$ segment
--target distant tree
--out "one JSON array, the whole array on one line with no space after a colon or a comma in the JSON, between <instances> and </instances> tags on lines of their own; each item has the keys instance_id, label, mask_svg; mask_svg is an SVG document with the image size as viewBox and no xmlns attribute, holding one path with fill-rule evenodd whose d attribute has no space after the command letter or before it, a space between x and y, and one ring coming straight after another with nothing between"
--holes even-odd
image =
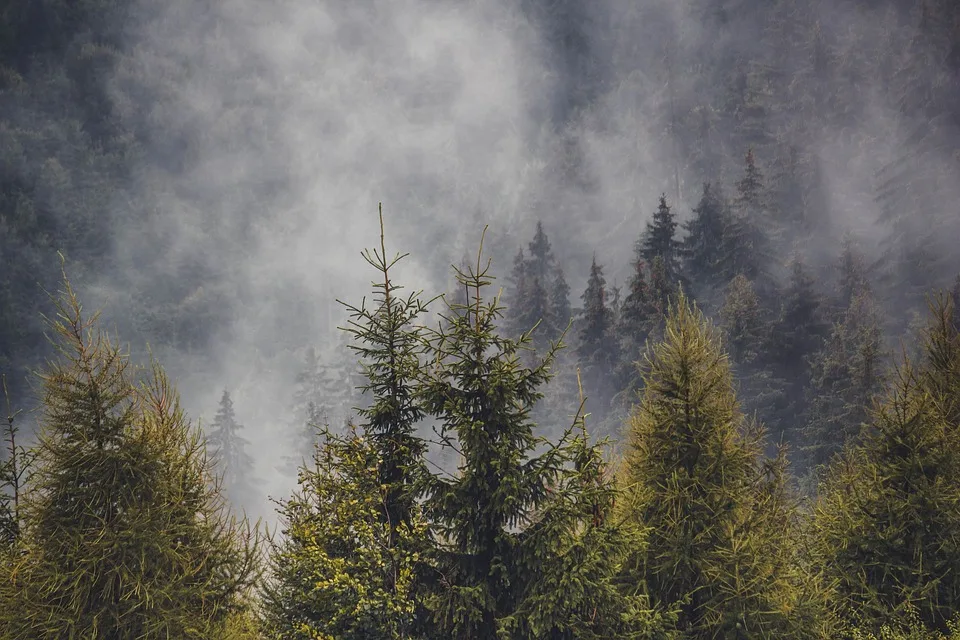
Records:
<instances>
[{"instance_id":1,"label":"distant tree","mask_svg":"<svg viewBox=\"0 0 960 640\"><path fill-rule=\"evenodd\" d=\"M871 292L871 286L867 274L863 256L856 251L853 239L847 234L843 239L841 256L838 263L838 278L837 287L840 307L843 311L848 308L856 297L862 294Z\"/></svg>"},{"instance_id":2,"label":"distant tree","mask_svg":"<svg viewBox=\"0 0 960 640\"><path fill-rule=\"evenodd\" d=\"M249 442L240 435L243 428L236 418L233 403L228 391L224 390L218 409L207 435L207 446L219 472L222 476L224 489L232 504L237 507L249 504L256 482L254 475L254 461L248 452Z\"/></svg>"},{"instance_id":3,"label":"distant tree","mask_svg":"<svg viewBox=\"0 0 960 640\"><path fill-rule=\"evenodd\" d=\"M20 541L22 524L22 505L23 494L31 472L34 452L17 443L19 431L16 421L19 411L12 410L5 377L1 377L6 408L6 420L3 429L3 455L0 459L0 564L5 563L5 551L14 549ZM0 579L5 574L0 569Z\"/></svg>"},{"instance_id":4,"label":"distant tree","mask_svg":"<svg viewBox=\"0 0 960 640\"><path fill-rule=\"evenodd\" d=\"M778 315L773 322L765 350L765 362L774 374L786 382L784 402L777 410L776 423L783 433L790 438L794 437L807 409L804 392L810 381L810 358L820 350L830 331L821 296L814 287L814 282L801 261L796 261L792 264L790 279L781 295L781 307Z\"/></svg>"},{"instance_id":5,"label":"distant tree","mask_svg":"<svg viewBox=\"0 0 960 640\"><path fill-rule=\"evenodd\" d=\"M250 585L256 574L258 552L247 528L228 516L224 499L210 479L213 473L198 432L190 427L178 403L177 395L158 365L154 364L147 380L137 386L125 356L96 329L95 321L82 318L79 303L67 281L57 306L58 320L51 322L61 356L43 376L43 415L37 459L23 509L23 538L28 541L14 565L15 584L0 585L0 590L14 589L3 608L17 613L3 620L2 638L62 638L65 632L83 638L218 638L231 617L245 608Z\"/></svg>"},{"instance_id":6,"label":"distant tree","mask_svg":"<svg viewBox=\"0 0 960 640\"><path fill-rule=\"evenodd\" d=\"M655 346L646 371L643 398L627 425L627 443L622 470L624 517L647 528L647 543L629 566L624 579L644 585L656 607L679 612L678 629L684 638L757 637L817 637L816 625L827 622L819 614L817 581L801 572L795 526L796 507L786 488L785 460L782 455L769 464L761 460L763 429L745 418L737 407L731 371L716 332L681 293L668 314L664 341Z\"/></svg>"},{"instance_id":7,"label":"distant tree","mask_svg":"<svg viewBox=\"0 0 960 640\"><path fill-rule=\"evenodd\" d=\"M675 238L677 225L674 214L666 201L666 195L661 194L658 209L654 214L652 220L648 222L642 239L642 246L641 255L646 263L652 265L656 257L661 257L667 279L672 283L680 280L681 276L681 243Z\"/></svg>"},{"instance_id":8,"label":"distant tree","mask_svg":"<svg viewBox=\"0 0 960 640\"><path fill-rule=\"evenodd\" d=\"M811 381L807 391L809 412L803 431L801 454L808 470L825 464L847 444L859 436L863 426L868 420L874 397L883 391L885 361L879 311L869 293L863 291L853 299L842 320L834 325L830 336L820 352L811 359Z\"/></svg>"},{"instance_id":9,"label":"distant tree","mask_svg":"<svg viewBox=\"0 0 960 640\"><path fill-rule=\"evenodd\" d=\"M504 297L507 310L507 329L510 336L515 338L530 330L532 326L527 326L528 314L523 313L527 294L529 290L528 271L528 264L522 247L515 256L511 273L508 279L508 286L507 293ZM465 263L461 268L466 268Z\"/></svg>"},{"instance_id":10,"label":"distant tree","mask_svg":"<svg viewBox=\"0 0 960 640\"><path fill-rule=\"evenodd\" d=\"M647 338L651 331L653 324L657 321L645 272L643 259L638 245L632 264L632 273L628 283L627 294L621 306L616 334L619 340L619 350L621 355L620 388L630 393L636 392L640 383L638 366L646 349Z\"/></svg>"},{"instance_id":11,"label":"distant tree","mask_svg":"<svg viewBox=\"0 0 960 640\"><path fill-rule=\"evenodd\" d=\"M761 305L752 283L744 275L738 275L728 284L724 301L719 313L720 329L728 347L734 373L740 385L738 395L744 414L754 416L764 422L777 426L777 409L784 401L784 381L775 376L763 359L764 351L771 328L766 311Z\"/></svg>"},{"instance_id":12,"label":"distant tree","mask_svg":"<svg viewBox=\"0 0 960 640\"><path fill-rule=\"evenodd\" d=\"M550 294L550 306L552 315L556 326L561 332L567 329L573 316L569 297L570 293L570 288L566 281L563 269L559 266L554 273L554 277Z\"/></svg>"},{"instance_id":13,"label":"distant tree","mask_svg":"<svg viewBox=\"0 0 960 640\"><path fill-rule=\"evenodd\" d=\"M579 323L579 339L576 351L582 372L584 385L593 411L602 417L606 412L612 394L612 374L619 360L619 356L613 322L613 315L610 309L602 266L597 264L594 257L586 288L582 296L583 306Z\"/></svg>"},{"instance_id":14,"label":"distant tree","mask_svg":"<svg viewBox=\"0 0 960 640\"><path fill-rule=\"evenodd\" d=\"M682 245L684 260L684 270L701 300L705 293L726 282L720 268L723 259L724 233L728 223L729 211L719 188L706 182L703 188L703 193L697 206L693 211L693 218L686 223L687 234Z\"/></svg>"}]
</instances>

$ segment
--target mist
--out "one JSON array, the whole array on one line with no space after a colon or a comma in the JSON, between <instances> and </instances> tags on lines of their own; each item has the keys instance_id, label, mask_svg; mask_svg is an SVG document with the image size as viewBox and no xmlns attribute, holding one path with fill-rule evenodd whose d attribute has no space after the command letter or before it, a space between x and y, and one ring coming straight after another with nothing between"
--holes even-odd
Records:
<instances>
[{"instance_id":1,"label":"mist","mask_svg":"<svg viewBox=\"0 0 960 640\"><path fill-rule=\"evenodd\" d=\"M264 491L249 503L256 514L271 517L267 496L284 497L295 481L278 463L292 454L290 434L292 386L307 347L314 346L323 361L347 370L357 364L338 329L347 318L337 299L356 304L370 292L371 273L360 252L379 243L378 203L383 203L388 252L411 252L395 273L396 280L431 297L451 289L451 265L476 252L484 226L489 225L486 247L500 275L542 219L577 302L594 255L606 266L609 283L625 282L635 242L664 192L682 220L688 218L706 180L730 185L739 176L746 147L754 145L764 174L776 176L775 145L801 145L804 161L819 177L816 200L797 205L815 219L793 248L817 268L834 260L844 232L852 233L872 262L881 260L891 234L878 195L883 170L907 150L916 160L907 167L920 206L940 207L934 219L952 223L935 234L936 285L944 285L960 271L960 254L948 241L960 237L956 122L919 136L916 116L904 116L902 70L926 49L906 46L912 18L889 3L794 3L792 29L819 29L839 70L825 78L813 51L801 51L771 18L773 9L745 2L599 0L591 3L493 0L231 0L134 1L118 24L123 55L102 79L113 117L138 133L142 151L130 161L127 188L110 198L110 260L77 281L88 305L103 308L105 321L138 349L159 331L128 311L148 300L172 300L203 340L169 339L152 350L177 381L190 416L209 423L224 388L232 393ZM785 109L767 111L755 132L742 113L725 111L727 78L754 71L745 60L801 79L783 88ZM928 64L928 76L909 79L920 87L958 81L944 60ZM910 228L930 238L930 224L917 218ZM745 91L764 91L745 76ZM811 109L831 114L810 120Z\"/></svg>"}]
</instances>

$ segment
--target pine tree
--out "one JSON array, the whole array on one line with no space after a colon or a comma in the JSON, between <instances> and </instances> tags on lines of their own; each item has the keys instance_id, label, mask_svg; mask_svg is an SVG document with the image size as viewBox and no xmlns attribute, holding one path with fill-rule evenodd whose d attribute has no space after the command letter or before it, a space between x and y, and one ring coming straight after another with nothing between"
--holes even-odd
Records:
<instances>
[{"instance_id":1,"label":"pine tree","mask_svg":"<svg viewBox=\"0 0 960 640\"><path fill-rule=\"evenodd\" d=\"M511 273L508 279L509 288L505 297L505 302L507 309L507 329L510 336L516 338L532 328L526 324L527 320L524 308L529 289L528 276L528 264L522 247L515 256Z\"/></svg>"},{"instance_id":2,"label":"pine tree","mask_svg":"<svg viewBox=\"0 0 960 640\"><path fill-rule=\"evenodd\" d=\"M433 612L431 637L478 640L506 637L530 638L625 637L650 620L637 598L622 596L612 582L629 540L605 522L613 497L609 483L604 481L598 450L586 443L586 435L576 438L566 435L554 446L536 437L528 413L541 396L539 388L548 380L553 351L534 369L521 366L517 353L525 344L498 336L495 326L502 313L497 300L485 301L482 290L493 282L484 268L457 274L472 291L468 308L451 310L449 331L442 328L430 336L431 367L423 394L426 410L438 419L440 436L462 456L458 471L454 476L433 475L425 502L435 533L436 548L432 553L436 574L430 606Z\"/></svg>"},{"instance_id":3,"label":"pine tree","mask_svg":"<svg viewBox=\"0 0 960 640\"><path fill-rule=\"evenodd\" d=\"M797 510L785 487L784 457L766 465L761 458L763 430L744 418L737 405L731 371L717 333L681 293L668 316L664 341L655 346L645 374L643 399L628 423L627 444L621 478L626 495L622 503L625 516L648 529L645 549L634 560L625 578L643 584L655 605L665 610L676 609L679 613L678 628L686 638L757 637L814 637L817 594L815 580L807 580L798 567L797 549L791 531Z\"/></svg>"},{"instance_id":4,"label":"pine tree","mask_svg":"<svg viewBox=\"0 0 960 640\"><path fill-rule=\"evenodd\" d=\"M254 461L247 451L249 442L240 435L243 428L237 420L232 400L228 391L224 390L218 409L207 437L207 446L213 460L222 476L223 487L232 504L236 507L250 504L256 481L254 477Z\"/></svg>"},{"instance_id":5,"label":"pine tree","mask_svg":"<svg viewBox=\"0 0 960 640\"><path fill-rule=\"evenodd\" d=\"M792 264L790 281L781 295L782 300L780 312L773 324L765 350L765 362L776 376L786 382L784 402L779 406L770 426L789 438L796 436L796 430L807 411L804 390L810 381L810 359L820 350L830 331L830 327L825 317L822 298L814 287L814 281L800 261L796 261Z\"/></svg>"},{"instance_id":6,"label":"pine tree","mask_svg":"<svg viewBox=\"0 0 960 640\"><path fill-rule=\"evenodd\" d=\"M665 193L660 198L658 209L654 214L652 220L648 222L643 236L641 255L645 262L652 265L656 257L660 257L663 263L667 278L671 283L680 280L681 272L680 260L681 250L681 243L675 238L677 225L674 214L666 201Z\"/></svg>"},{"instance_id":7,"label":"pine tree","mask_svg":"<svg viewBox=\"0 0 960 640\"><path fill-rule=\"evenodd\" d=\"M126 357L95 328L95 319L87 321L68 281L57 306L58 320L50 321L61 357L43 376L43 419L36 464L24 502L23 539L27 541L14 567L12 609L17 612L0 631L0 637L27 638L169 638L217 638L233 615L244 609L247 591L255 575L257 552L244 527L228 516L225 503L214 483L202 438L186 421L174 389L155 363L146 382L136 385Z\"/></svg>"},{"instance_id":8,"label":"pine tree","mask_svg":"<svg viewBox=\"0 0 960 640\"><path fill-rule=\"evenodd\" d=\"M617 365L619 357L613 323L613 318L607 299L606 282L603 275L603 270L594 257L586 289L582 295L583 307L580 321L579 340L576 351L583 375L584 385L594 411L602 417L606 413L612 393L612 373Z\"/></svg>"},{"instance_id":9,"label":"pine tree","mask_svg":"<svg viewBox=\"0 0 960 640\"><path fill-rule=\"evenodd\" d=\"M14 549L19 542L22 523L21 504L25 487L29 479L34 454L16 441L19 431L16 421L19 411L12 410L5 377L0 377L2 383L6 405L6 423L3 428L4 456L0 461L0 563L6 562L5 551Z\"/></svg>"}]
</instances>

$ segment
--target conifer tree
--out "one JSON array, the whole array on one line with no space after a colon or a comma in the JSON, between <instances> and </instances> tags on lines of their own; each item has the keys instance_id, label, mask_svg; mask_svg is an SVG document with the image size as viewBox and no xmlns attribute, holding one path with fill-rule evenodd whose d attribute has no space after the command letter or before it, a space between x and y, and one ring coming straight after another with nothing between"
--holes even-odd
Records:
<instances>
[{"instance_id":1,"label":"conifer tree","mask_svg":"<svg viewBox=\"0 0 960 640\"><path fill-rule=\"evenodd\" d=\"M843 240L841 255L838 265L839 272L837 285L839 298L838 302L842 310L847 309L857 295L872 291L867 276L863 256L856 251L852 238L847 234Z\"/></svg>"},{"instance_id":2,"label":"conifer tree","mask_svg":"<svg viewBox=\"0 0 960 640\"><path fill-rule=\"evenodd\" d=\"M239 434L243 429L236 417L232 399L228 391L224 390L207 438L207 446L222 478L223 486L232 505L237 507L249 504L256 482L254 475L254 462L247 450L249 442Z\"/></svg>"},{"instance_id":3,"label":"conifer tree","mask_svg":"<svg viewBox=\"0 0 960 640\"><path fill-rule=\"evenodd\" d=\"M281 638L410 638L421 615L417 558L424 550L427 525L417 500L426 444L416 432L417 424L423 417L417 386L424 344L417 321L427 311L417 292L402 296L402 287L391 279L391 270L406 254L387 258L381 213L381 246L362 255L377 273L372 306L345 304L350 316L345 332L353 339L349 347L360 357L364 378L361 388L369 403L358 410L362 431L352 430L342 438L323 430L312 461L301 469L298 492L280 508L286 539L272 548L272 578L264 592L268 630Z\"/></svg>"},{"instance_id":4,"label":"conifer tree","mask_svg":"<svg viewBox=\"0 0 960 640\"><path fill-rule=\"evenodd\" d=\"M730 368L716 332L681 293L669 312L664 340L655 346L645 374L643 399L628 423L627 444L621 478L624 487L623 510L628 518L648 528L647 544L626 573L628 579L644 583L655 606L679 611L678 628L685 638L759 637L816 637L817 583L801 573L791 531L797 513L785 485L784 457L768 465L761 460L762 428L744 418L737 405Z\"/></svg>"},{"instance_id":5,"label":"conifer tree","mask_svg":"<svg viewBox=\"0 0 960 640\"><path fill-rule=\"evenodd\" d=\"M795 261L792 266L790 279L783 293L780 312L772 325L765 351L765 359L775 376L785 381L783 404L778 407L775 419L778 426L788 438L793 438L807 409L804 391L810 380L810 359L818 352L829 335L830 327L825 317L822 298L814 287L814 282L801 261Z\"/></svg>"},{"instance_id":6,"label":"conifer tree","mask_svg":"<svg viewBox=\"0 0 960 640\"><path fill-rule=\"evenodd\" d=\"M936 399L923 387L922 373L907 360L897 368L888 394L880 406L862 443L846 452L831 466L814 509L812 535L816 562L827 569L828 577L834 580L845 615L854 622L876 628L903 615L909 609L915 609L926 626L942 630L960 608L960 467L960 446L955 429L950 428L938 410Z\"/></svg>"},{"instance_id":7,"label":"conifer tree","mask_svg":"<svg viewBox=\"0 0 960 640\"><path fill-rule=\"evenodd\" d=\"M647 339L656 320L644 267L644 262L638 245L632 265L633 269L628 285L628 291L620 310L617 329L621 357L620 387L629 394L639 389L639 371L638 364L645 351Z\"/></svg>"},{"instance_id":8,"label":"conifer tree","mask_svg":"<svg viewBox=\"0 0 960 640\"><path fill-rule=\"evenodd\" d=\"M922 376L923 385L938 407L940 413L950 428L960 431L960 329L955 320L957 316L957 302L951 293L940 293L933 298L929 305L930 313L928 323L922 332L920 342L924 365Z\"/></svg>"},{"instance_id":9,"label":"conifer tree","mask_svg":"<svg viewBox=\"0 0 960 640\"><path fill-rule=\"evenodd\" d=\"M287 640L313 640L320 637L352 640L414 638L418 614L416 558L426 534L426 525L419 508L406 506L403 519L392 523L385 518L384 492L380 484L383 465L375 442L350 429L344 436L322 430L311 462L301 467L298 492L279 506L283 536L270 548L270 575L262 590L263 630L269 637Z\"/></svg>"},{"instance_id":10,"label":"conifer tree","mask_svg":"<svg viewBox=\"0 0 960 640\"><path fill-rule=\"evenodd\" d=\"M21 504L24 490L30 475L33 457L33 452L17 442L19 431L16 420L20 412L12 410L5 377L0 377L2 383L6 408L6 417L3 434L3 456L0 460L0 562L5 562L4 551L14 549L19 541L22 524Z\"/></svg>"},{"instance_id":11,"label":"conifer tree","mask_svg":"<svg viewBox=\"0 0 960 640\"><path fill-rule=\"evenodd\" d=\"M518 337L529 330L532 326L526 326L527 318L523 312L526 297L529 289L528 278L528 264L522 247L515 256L511 273L508 282L509 286L505 301L507 309L507 327L510 337ZM462 264L461 269L466 268Z\"/></svg>"},{"instance_id":12,"label":"conifer tree","mask_svg":"<svg viewBox=\"0 0 960 640\"><path fill-rule=\"evenodd\" d=\"M809 414L803 429L803 444L801 451L807 467L811 469L824 464L850 441L859 435L875 397L883 390L884 355L878 310L869 293L863 292L852 299L842 321L835 324L828 340L811 362L812 377L808 393Z\"/></svg>"},{"instance_id":13,"label":"conifer tree","mask_svg":"<svg viewBox=\"0 0 960 640\"><path fill-rule=\"evenodd\" d=\"M497 300L484 300L482 291L492 283L488 266L483 268L479 261L475 269L457 275L472 289L468 308L451 310L449 330L441 329L430 335L431 367L423 392L426 410L439 419L441 437L462 456L458 471L454 476L435 475L430 479L425 503L435 531L435 548L432 554L436 573L430 605L433 613L431 637L478 640L511 637L523 638L626 637L651 621L637 598L622 596L612 582L628 541L605 521L612 503L611 485L604 481L598 450L581 438L563 437L554 446L535 436L528 412L541 396L539 388L548 380L553 351L535 368L522 367L517 354L529 337L516 341L500 337L495 329L502 312Z\"/></svg>"},{"instance_id":14,"label":"conifer tree","mask_svg":"<svg viewBox=\"0 0 960 640\"><path fill-rule=\"evenodd\" d=\"M422 460L426 447L424 440L416 434L417 423L425 416L417 396L416 383L420 375L421 357L424 349L419 318L428 311L416 290L405 296L401 295L403 287L391 280L390 270L408 254L398 254L391 259L387 258L381 209L380 217L381 231L380 250L364 251L363 258L377 273L378 280L372 283L375 293L373 307L345 305L351 316L346 331L354 339L350 347L359 357L363 368L364 380L361 389L370 398L369 406L358 411L364 436L370 440L378 457L377 478L383 494L382 518L391 534L388 544L393 539L399 526L413 527L412 516L416 494L415 486L422 471Z\"/></svg>"},{"instance_id":15,"label":"conifer tree","mask_svg":"<svg viewBox=\"0 0 960 640\"><path fill-rule=\"evenodd\" d=\"M576 351L583 375L584 385L594 411L603 417L607 409L612 394L611 375L618 363L619 355L614 332L613 316L608 304L606 285L602 266L598 264L594 258L586 288L582 296L583 306L579 323L579 341Z\"/></svg>"},{"instance_id":16,"label":"conifer tree","mask_svg":"<svg viewBox=\"0 0 960 640\"><path fill-rule=\"evenodd\" d=\"M700 299L704 299L704 294L715 288L719 284L725 284L719 268L722 261L722 249L729 213L720 188L705 182L699 203L693 211L693 218L686 223L687 234L683 241L684 271L694 287Z\"/></svg>"},{"instance_id":17,"label":"conifer tree","mask_svg":"<svg viewBox=\"0 0 960 640\"><path fill-rule=\"evenodd\" d=\"M566 281L562 267L558 267L554 273L554 277L550 294L550 307L555 326L562 332L567 329L573 316L569 297L570 293L570 288Z\"/></svg>"},{"instance_id":18,"label":"conifer tree","mask_svg":"<svg viewBox=\"0 0 960 640\"><path fill-rule=\"evenodd\" d=\"M661 194L658 209L654 214L652 220L648 222L643 236L641 255L646 263L652 265L656 257L660 257L663 263L666 276L671 283L680 280L681 268L680 264L681 244L675 237L677 225L674 214L666 201L665 194Z\"/></svg>"},{"instance_id":19,"label":"conifer tree","mask_svg":"<svg viewBox=\"0 0 960 640\"><path fill-rule=\"evenodd\" d=\"M528 273L533 277L538 279L545 287L548 282L554 270L554 258L549 240L543 228L542 222L538 220L533 240L528 244L529 260L527 263L528 267Z\"/></svg>"},{"instance_id":20,"label":"conifer tree","mask_svg":"<svg viewBox=\"0 0 960 640\"><path fill-rule=\"evenodd\" d=\"M231 518L215 483L202 439L186 420L175 392L157 363L146 381L137 386L126 357L95 328L96 317L87 321L67 280L57 307L58 318L49 322L57 337L60 357L43 376L43 418L35 469L27 491L23 517L23 549L15 564L12 605L17 615L8 619L0 637L25 638L219 638L231 616L244 609L247 591L255 575L257 553L246 528Z\"/></svg>"}]
</instances>

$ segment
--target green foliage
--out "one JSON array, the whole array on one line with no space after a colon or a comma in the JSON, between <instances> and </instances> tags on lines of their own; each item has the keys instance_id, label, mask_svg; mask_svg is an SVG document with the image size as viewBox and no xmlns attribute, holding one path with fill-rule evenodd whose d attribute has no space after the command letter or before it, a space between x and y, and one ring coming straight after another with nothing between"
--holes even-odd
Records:
<instances>
[{"instance_id":1,"label":"green foliage","mask_svg":"<svg viewBox=\"0 0 960 640\"><path fill-rule=\"evenodd\" d=\"M519 638L631 637L654 625L639 601L616 591L613 580L630 540L626 535L604 528L612 500L611 486L604 481L598 450L587 444L585 432L579 439L566 434L554 445L535 436L529 412L541 397L539 389L548 379L553 350L534 369L521 366L518 353L529 343L529 333L517 341L500 337L495 329L502 312L498 300L483 300L483 289L491 284L488 268L477 267L457 276L472 293L468 305L453 308L445 323L430 335L430 367L422 391L425 410L437 418L444 443L460 454L457 474L433 476L428 480L425 504L433 533L431 596L427 604L432 613L432 637L464 639Z\"/></svg>"},{"instance_id":2,"label":"green foliage","mask_svg":"<svg viewBox=\"0 0 960 640\"><path fill-rule=\"evenodd\" d=\"M323 432L311 463L300 470L299 491L280 505L282 537L270 545L270 577L262 590L263 630L268 637L286 640L345 640L410 638L416 621L417 608L415 572L426 534L426 525L416 504L409 508L404 519L391 522L384 518L388 495L387 488L379 482L384 464L375 441L353 430L342 436Z\"/></svg>"},{"instance_id":3,"label":"green foliage","mask_svg":"<svg viewBox=\"0 0 960 640\"><path fill-rule=\"evenodd\" d=\"M960 607L960 485L957 481L960 461L960 433L945 421L942 406L926 385L925 371L905 362L897 370L887 395L872 421L872 427L860 445L850 449L832 467L822 487L814 513L814 539L818 560L836 582L848 616L860 614L875 628L915 607L924 625L941 629Z\"/></svg>"},{"instance_id":4,"label":"green foliage","mask_svg":"<svg viewBox=\"0 0 960 640\"><path fill-rule=\"evenodd\" d=\"M815 637L828 620L817 620L819 596L816 579L801 572L796 537L796 507L786 487L785 460L782 455L770 464L761 460L762 429L744 418L736 402L731 371L716 332L681 293L668 317L664 341L655 346L644 376L644 397L629 422L622 480L626 495L622 508L627 517L648 528L647 544L633 559L627 574L630 580L644 584L655 606L679 611L678 629L688 638L747 637Z\"/></svg>"},{"instance_id":5,"label":"green foliage","mask_svg":"<svg viewBox=\"0 0 960 640\"><path fill-rule=\"evenodd\" d=\"M257 572L256 543L248 527L231 519L217 487L212 484L212 470L201 438L185 419L175 392L157 363L146 380L138 386L125 356L95 327L96 317L86 321L68 281L57 304L58 317L50 322L60 355L43 376L43 419L35 467L24 497L22 543L8 581L2 585L3 610L17 613L3 620L0 636L18 638L116 638L217 637L227 619L245 609L247 592Z\"/></svg>"}]
</instances>

